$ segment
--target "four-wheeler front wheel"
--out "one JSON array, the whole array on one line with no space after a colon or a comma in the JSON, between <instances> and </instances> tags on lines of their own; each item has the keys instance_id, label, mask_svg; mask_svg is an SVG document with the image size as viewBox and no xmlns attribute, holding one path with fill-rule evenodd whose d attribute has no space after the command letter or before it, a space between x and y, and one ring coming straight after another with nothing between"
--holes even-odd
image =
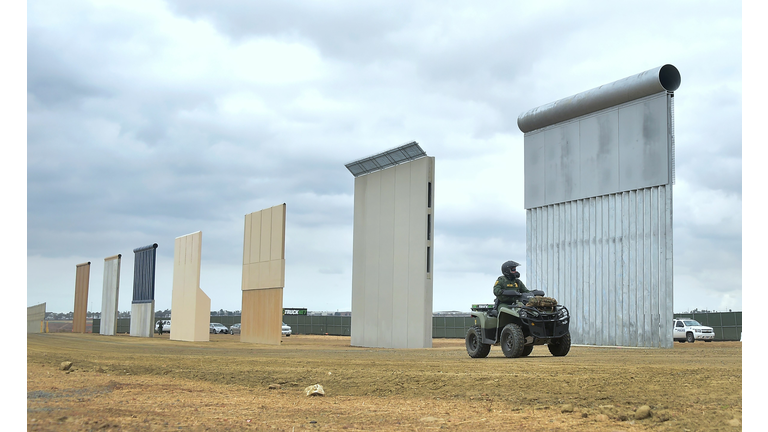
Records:
<instances>
[{"instance_id":1,"label":"four-wheeler front wheel","mask_svg":"<svg viewBox=\"0 0 768 432\"><path fill-rule=\"evenodd\" d=\"M565 356L569 352L571 345L571 340L570 333L566 333L565 335L557 339L552 339L548 345L549 350L553 356Z\"/></svg>"},{"instance_id":2,"label":"four-wheeler front wheel","mask_svg":"<svg viewBox=\"0 0 768 432\"><path fill-rule=\"evenodd\" d=\"M502 330L500 340L500 345L505 356L509 358L516 358L522 355L525 347L524 343L525 343L524 335L520 327L513 323L509 323Z\"/></svg>"},{"instance_id":3,"label":"four-wheeler front wheel","mask_svg":"<svg viewBox=\"0 0 768 432\"><path fill-rule=\"evenodd\" d=\"M482 343L482 338L480 326L473 326L468 329L465 339L466 348L470 357L475 358L485 358L490 353L491 345Z\"/></svg>"}]
</instances>

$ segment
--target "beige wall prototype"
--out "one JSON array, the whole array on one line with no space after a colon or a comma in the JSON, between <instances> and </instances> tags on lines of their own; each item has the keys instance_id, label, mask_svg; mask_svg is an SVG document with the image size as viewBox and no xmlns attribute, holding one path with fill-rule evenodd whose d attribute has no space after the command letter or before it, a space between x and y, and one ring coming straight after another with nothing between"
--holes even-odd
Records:
<instances>
[{"instance_id":1,"label":"beige wall prototype","mask_svg":"<svg viewBox=\"0 0 768 432\"><path fill-rule=\"evenodd\" d=\"M74 303L73 322L73 327L72 332L79 333L86 333L86 323L87 307L89 283L90 266L90 262L79 264L76 267L75 301Z\"/></svg>"},{"instance_id":2,"label":"beige wall prototype","mask_svg":"<svg viewBox=\"0 0 768 432\"><path fill-rule=\"evenodd\" d=\"M100 334L105 335L115 335L117 324L118 303L121 262L121 254L105 258L104 263L102 302L100 326Z\"/></svg>"},{"instance_id":3,"label":"beige wall prototype","mask_svg":"<svg viewBox=\"0 0 768 432\"><path fill-rule=\"evenodd\" d=\"M418 159L355 178L352 295L351 345L356 346L392 348L428 348L432 346L432 273L434 214L434 157L423 157Z\"/></svg>"},{"instance_id":4,"label":"beige wall prototype","mask_svg":"<svg viewBox=\"0 0 768 432\"><path fill-rule=\"evenodd\" d=\"M285 279L285 233L286 205L283 204L245 215L242 285L242 310L241 341L250 343L279 344L281 337L283 287Z\"/></svg>"},{"instance_id":5,"label":"beige wall prototype","mask_svg":"<svg viewBox=\"0 0 768 432\"><path fill-rule=\"evenodd\" d=\"M200 289L201 251L202 232L198 231L175 239L174 252L174 265L172 299L172 322L170 339L185 341L209 341L210 317L210 298Z\"/></svg>"},{"instance_id":6,"label":"beige wall prototype","mask_svg":"<svg viewBox=\"0 0 768 432\"><path fill-rule=\"evenodd\" d=\"M45 318L46 308L46 303L36 305L27 308L27 333L41 333L45 331L43 326Z\"/></svg>"}]
</instances>

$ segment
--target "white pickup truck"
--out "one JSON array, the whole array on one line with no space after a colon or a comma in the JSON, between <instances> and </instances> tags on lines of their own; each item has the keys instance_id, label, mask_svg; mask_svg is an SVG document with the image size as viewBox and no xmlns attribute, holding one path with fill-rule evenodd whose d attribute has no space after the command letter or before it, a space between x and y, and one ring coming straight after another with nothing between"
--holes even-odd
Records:
<instances>
[{"instance_id":1,"label":"white pickup truck","mask_svg":"<svg viewBox=\"0 0 768 432\"><path fill-rule=\"evenodd\" d=\"M688 342L692 343L698 340L703 340L710 343L716 337L713 328L711 327L701 325L698 321L687 318L681 318L679 319L673 319L673 340L681 342Z\"/></svg>"}]
</instances>

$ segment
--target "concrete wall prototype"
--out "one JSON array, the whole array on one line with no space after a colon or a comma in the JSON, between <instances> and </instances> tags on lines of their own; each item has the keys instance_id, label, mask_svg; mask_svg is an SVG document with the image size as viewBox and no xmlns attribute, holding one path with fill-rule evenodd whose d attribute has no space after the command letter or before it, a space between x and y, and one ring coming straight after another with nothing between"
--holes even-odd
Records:
<instances>
[{"instance_id":1,"label":"concrete wall prototype","mask_svg":"<svg viewBox=\"0 0 768 432\"><path fill-rule=\"evenodd\" d=\"M210 298L200 289L201 251L202 231L175 238L172 302L172 323L170 335L170 340L193 341L210 341Z\"/></svg>"},{"instance_id":2,"label":"concrete wall prototype","mask_svg":"<svg viewBox=\"0 0 768 432\"><path fill-rule=\"evenodd\" d=\"M131 320L130 335L138 337L153 337L154 332L155 296L155 279L156 255L157 243L134 249L134 265L133 296L131 308Z\"/></svg>"},{"instance_id":3,"label":"concrete wall prototype","mask_svg":"<svg viewBox=\"0 0 768 432\"><path fill-rule=\"evenodd\" d=\"M76 267L75 296L73 318L73 327L72 332L79 333L86 333L86 322L88 294L89 286L90 262L79 264Z\"/></svg>"},{"instance_id":4,"label":"concrete wall prototype","mask_svg":"<svg viewBox=\"0 0 768 432\"><path fill-rule=\"evenodd\" d=\"M674 180L674 93L680 83L679 71L671 65L666 65L530 110L518 117L518 125L524 133L527 281L528 289L541 289L571 310L571 337L574 344L672 348L673 284L672 187Z\"/></svg>"},{"instance_id":5,"label":"concrete wall prototype","mask_svg":"<svg viewBox=\"0 0 768 432\"><path fill-rule=\"evenodd\" d=\"M121 254L113 256L104 259L104 266L102 300L100 334L105 335L115 335L117 325L118 303L121 262Z\"/></svg>"},{"instance_id":6,"label":"concrete wall prototype","mask_svg":"<svg viewBox=\"0 0 768 432\"><path fill-rule=\"evenodd\" d=\"M46 303L36 305L27 308L27 333L40 333L45 332L44 323L45 319L46 307Z\"/></svg>"},{"instance_id":7,"label":"concrete wall prototype","mask_svg":"<svg viewBox=\"0 0 768 432\"><path fill-rule=\"evenodd\" d=\"M285 281L285 235L286 205L282 204L245 215L242 284L242 307L241 342L278 345L281 341L283 288Z\"/></svg>"},{"instance_id":8,"label":"concrete wall prototype","mask_svg":"<svg viewBox=\"0 0 768 432\"><path fill-rule=\"evenodd\" d=\"M434 216L434 157L427 156L355 178L352 295L351 346L393 348L428 348L432 346L432 271Z\"/></svg>"}]
</instances>

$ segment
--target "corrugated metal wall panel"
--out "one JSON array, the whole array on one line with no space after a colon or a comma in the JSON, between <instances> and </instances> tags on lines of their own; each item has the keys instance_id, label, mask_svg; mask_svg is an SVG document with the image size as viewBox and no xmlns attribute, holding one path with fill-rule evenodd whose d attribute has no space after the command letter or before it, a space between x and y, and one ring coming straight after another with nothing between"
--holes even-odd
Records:
<instances>
[{"instance_id":1,"label":"corrugated metal wall panel","mask_svg":"<svg viewBox=\"0 0 768 432\"><path fill-rule=\"evenodd\" d=\"M134 261L133 296L132 303L149 303L154 301L155 279L156 249L158 246L155 242L154 244L134 249L135 256Z\"/></svg>"},{"instance_id":2,"label":"corrugated metal wall panel","mask_svg":"<svg viewBox=\"0 0 768 432\"><path fill-rule=\"evenodd\" d=\"M540 207L527 210L527 276L529 289L541 289L568 307L572 314L571 327L572 339L574 344L655 347L672 347L672 199L671 186L654 187Z\"/></svg>"}]
</instances>

